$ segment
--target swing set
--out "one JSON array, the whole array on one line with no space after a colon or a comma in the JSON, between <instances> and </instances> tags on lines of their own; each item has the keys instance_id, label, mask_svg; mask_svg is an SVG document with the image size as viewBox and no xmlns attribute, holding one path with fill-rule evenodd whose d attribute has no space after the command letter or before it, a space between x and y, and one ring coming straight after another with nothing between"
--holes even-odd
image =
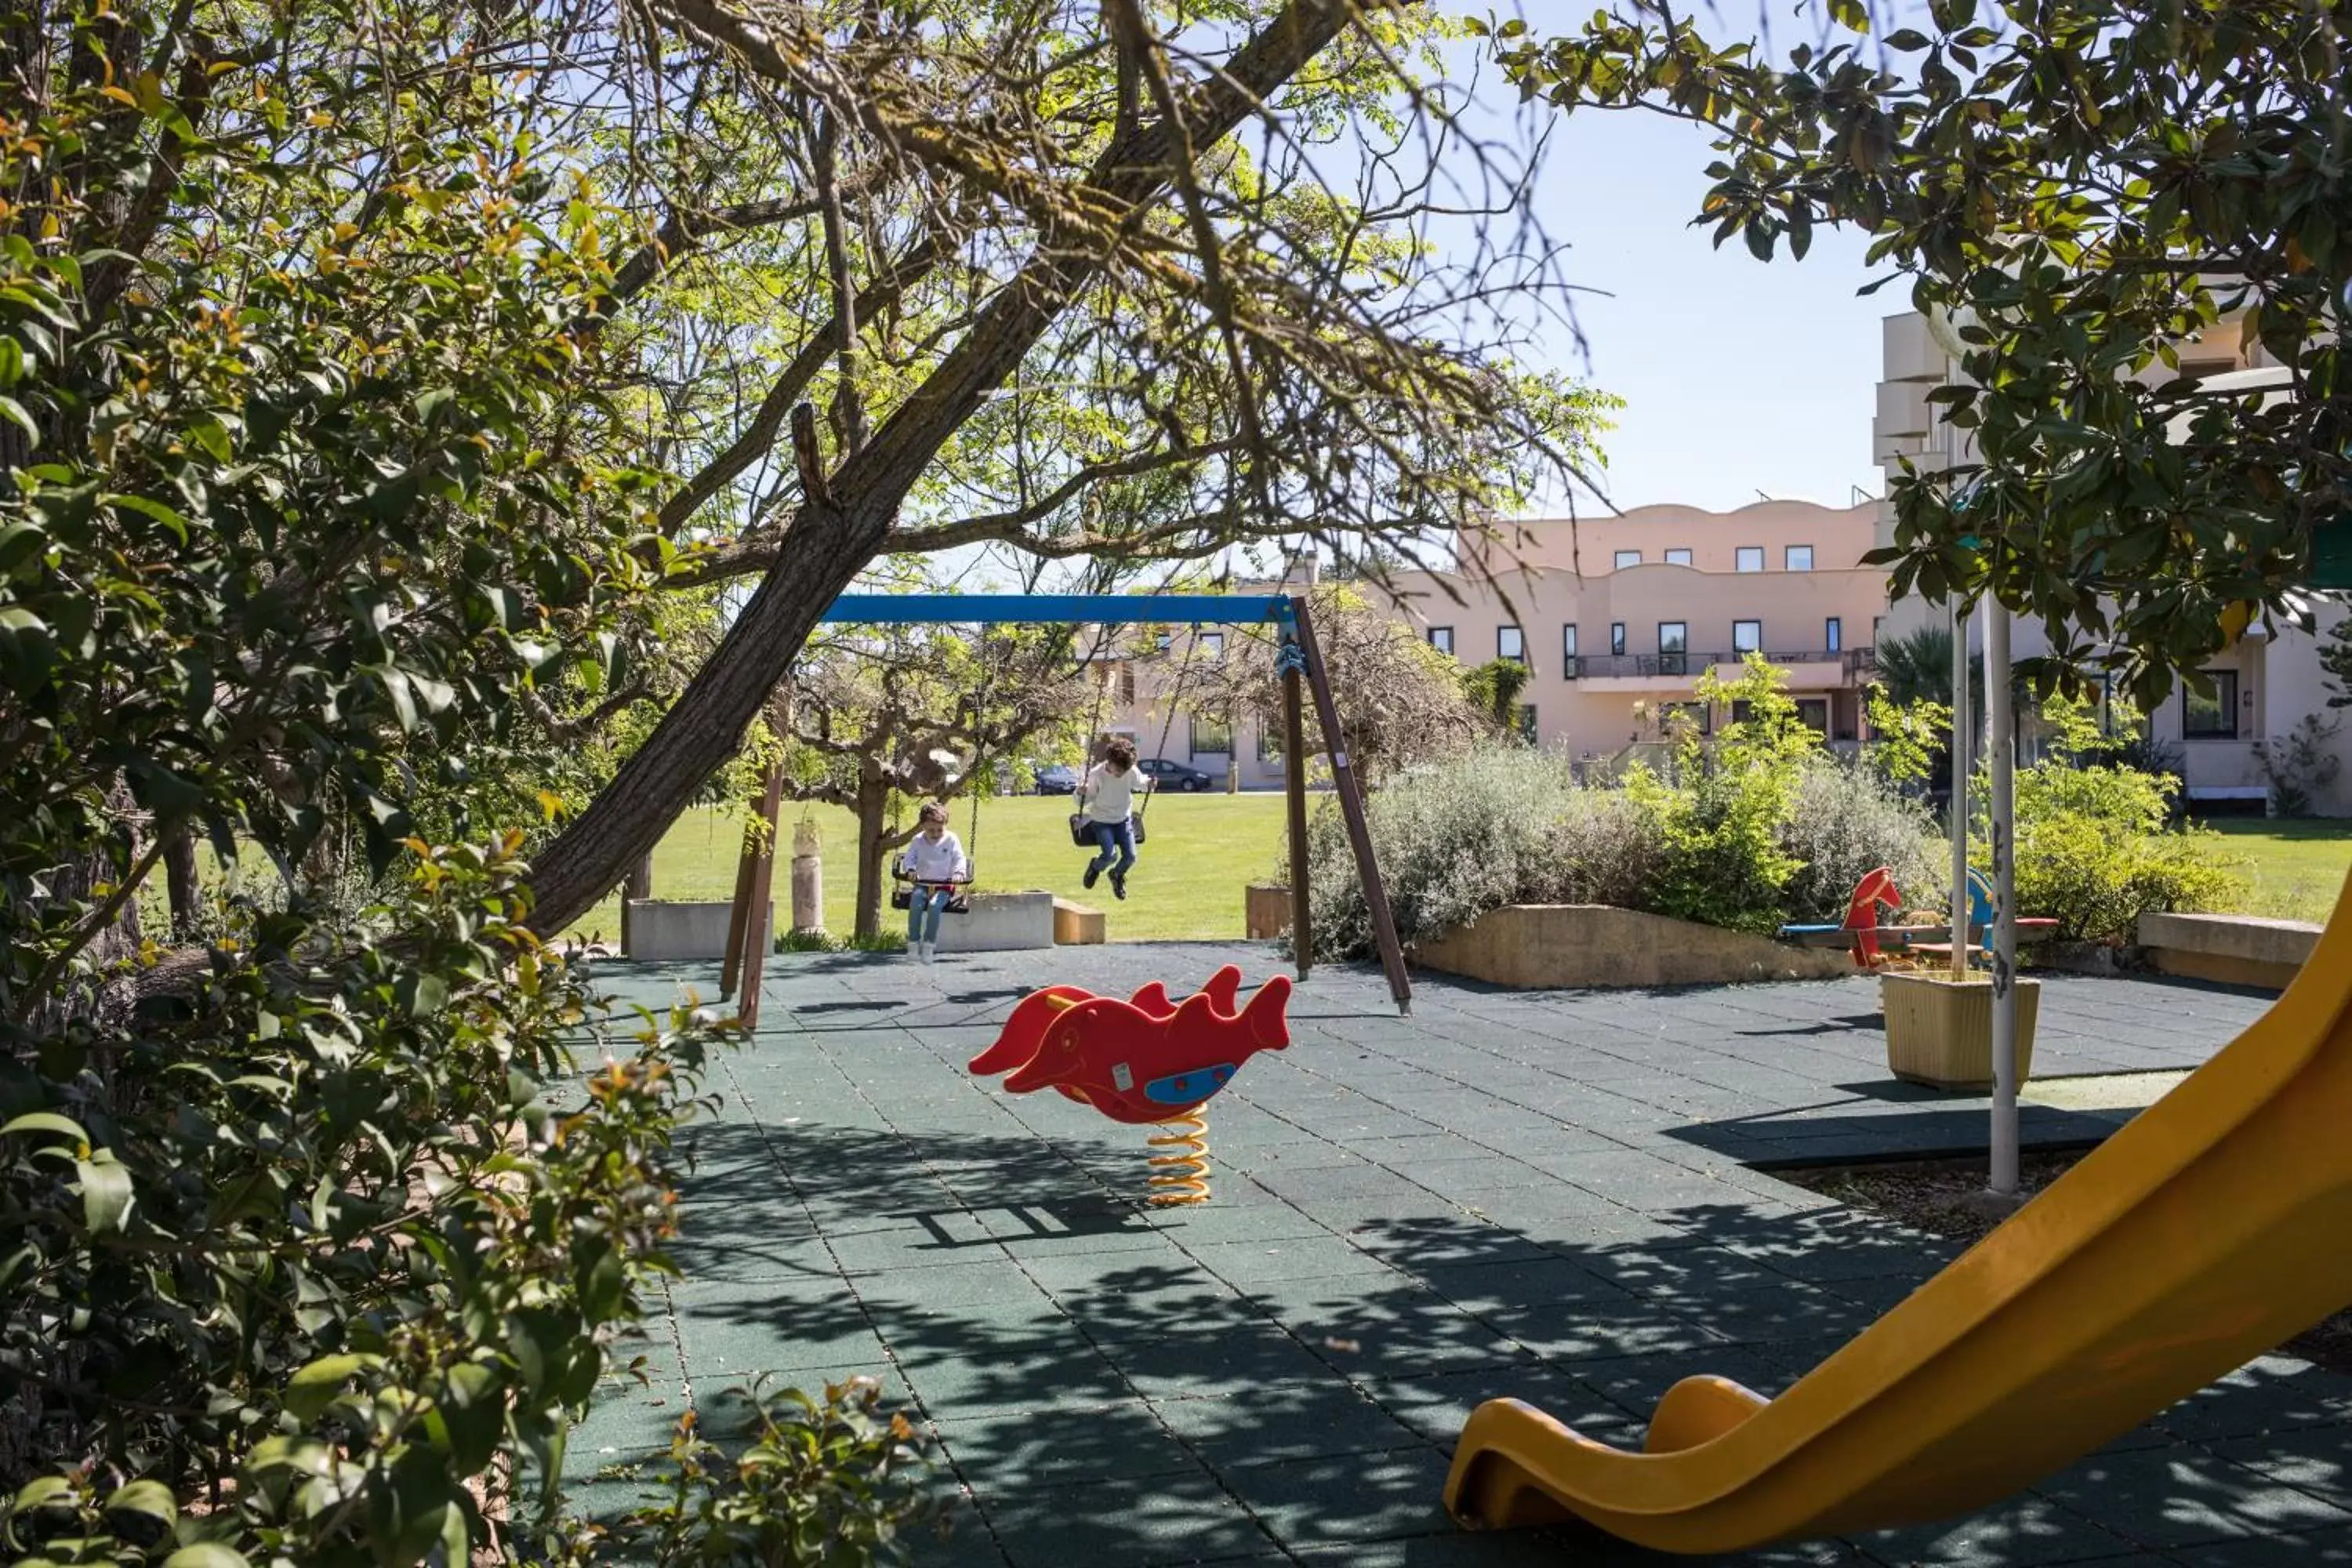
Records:
<instances>
[{"instance_id":1,"label":"swing set","mask_svg":"<svg viewBox=\"0 0 2352 1568\"><path fill-rule=\"evenodd\" d=\"M1273 626L1281 638L1276 668L1282 683L1294 966L1302 980L1311 968L1312 933L1308 895L1305 701L1310 693L1325 740L1333 781L1391 993L1401 1016L1411 1012L1411 984L1370 838L1361 788L1350 763L1308 605L1296 595L845 595L820 619L826 624L935 625ZM740 858L721 980L721 999L740 994L739 1017L745 1027L757 1026L762 960L769 946L775 838L782 810L782 773L772 769ZM979 797L975 779L982 760L976 755L964 782L972 792L971 837L965 845L967 879L976 875ZM1170 727L1194 648L1188 647L1167 712ZM967 880L948 908L969 910L970 885ZM892 895L893 908L909 907L911 885ZM1138 808L1136 838L1141 843L1143 810ZM1089 736L1090 755L1099 737Z\"/></svg>"}]
</instances>

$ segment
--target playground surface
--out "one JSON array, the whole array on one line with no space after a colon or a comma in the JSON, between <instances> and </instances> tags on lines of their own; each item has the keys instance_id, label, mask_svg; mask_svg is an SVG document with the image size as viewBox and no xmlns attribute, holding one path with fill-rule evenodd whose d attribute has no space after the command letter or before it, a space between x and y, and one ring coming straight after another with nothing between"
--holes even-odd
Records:
<instances>
[{"instance_id":1,"label":"playground surface","mask_svg":"<svg viewBox=\"0 0 2352 1568\"><path fill-rule=\"evenodd\" d=\"M627 1462L657 1448L686 1408L724 1433L730 1389L766 1371L790 1384L876 1373L940 1434L942 1483L966 1494L952 1537L917 1544L917 1563L1108 1567L1198 1562L1403 1565L1672 1563L1588 1535L1460 1533L1438 1505L1454 1437L1478 1402L1511 1394L1606 1441L1635 1445L1656 1398L1685 1374L1713 1372L1776 1394L1950 1260L1957 1245L1833 1204L1758 1169L1981 1148L1985 1102L1909 1089L1886 1075L1872 980L1652 992L1517 994L1423 977L1412 1019L1397 1018L1376 972L1319 970L1292 1000L1292 1047L1255 1058L1208 1110L1212 1205L1145 1211L1144 1136L1052 1093L1013 1097L962 1070L1024 992L1056 981L1122 995L1151 978L1181 994L1229 960L1259 980L1280 962L1270 944L1111 946L913 963L856 954L772 959L761 1030L714 1066L721 1109L691 1131L682 1266L645 1343L653 1385L614 1385L573 1441L572 1464L593 1507L628 1501ZM2352 1381L2276 1355L2262 1359L2015 1500L1958 1521L1729 1558L1757 1564L2352 1563ZM2198 1066L2264 1009L2267 998L2167 982L2045 979L2036 1077L2171 1072ZM616 998L656 1006L715 986L714 966L609 966L598 977ZM2131 1110L2027 1106L2028 1146L2094 1141Z\"/></svg>"}]
</instances>

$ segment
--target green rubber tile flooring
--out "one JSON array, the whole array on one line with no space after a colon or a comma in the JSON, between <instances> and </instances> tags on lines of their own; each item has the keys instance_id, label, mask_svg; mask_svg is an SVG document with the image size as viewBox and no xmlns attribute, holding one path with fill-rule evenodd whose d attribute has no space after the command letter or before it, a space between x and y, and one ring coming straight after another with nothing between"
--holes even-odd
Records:
<instances>
[{"instance_id":1,"label":"green rubber tile flooring","mask_svg":"<svg viewBox=\"0 0 2352 1568\"><path fill-rule=\"evenodd\" d=\"M572 1475L593 1507L627 1506L630 1462L659 1447L683 1411L723 1434L742 1388L762 1376L804 1386L866 1373L938 1436L939 1483L957 1500L951 1536L916 1543L914 1562L950 1568L1134 1568L1184 1562L1380 1567L1669 1562L1581 1533L1463 1534L1438 1504L1454 1436L1479 1402L1519 1396L1602 1440L1636 1444L1656 1398L1689 1373L1724 1373L1769 1394L1786 1387L1950 1259L1954 1248L1776 1180L1774 1164L1982 1148L1985 1102L1909 1089L1886 1076L1873 984L1853 981L1639 993L1516 994L1422 978L1411 1018L1399 1017L1376 971L1318 970L1293 998L1291 1048L1255 1058L1209 1108L1210 1205L1150 1210L1144 1136L1054 1094L1013 1096L963 1070L1027 989L1061 981L1121 995L1154 977L1181 994L1229 959L1257 981L1280 959L1270 946L1133 945L943 960L933 968L856 954L773 959L757 1036L714 1064L717 1110L689 1131L680 1279L632 1345L645 1378L614 1379L571 1445ZM2026 1494L1966 1520L1740 1557L1755 1564L2352 1563L2352 1383L2294 1360L2267 1356ZM2263 1010L2262 997L2166 982L2045 979L2036 1073L2072 1078L2191 1069ZM710 994L714 967L604 965L598 981L618 1001L657 1007ZM2028 1142L2088 1142L2133 1112L2125 1093L2026 1110Z\"/></svg>"}]
</instances>

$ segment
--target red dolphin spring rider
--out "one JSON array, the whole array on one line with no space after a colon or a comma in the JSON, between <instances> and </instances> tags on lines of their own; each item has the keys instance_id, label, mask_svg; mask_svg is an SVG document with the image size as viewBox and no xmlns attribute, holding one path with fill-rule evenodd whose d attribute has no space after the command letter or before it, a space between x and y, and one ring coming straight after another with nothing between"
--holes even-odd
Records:
<instances>
[{"instance_id":1,"label":"red dolphin spring rider","mask_svg":"<svg viewBox=\"0 0 2352 1568\"><path fill-rule=\"evenodd\" d=\"M1207 1202L1205 1123L1200 1109L1257 1051L1287 1047L1286 1005L1292 982L1277 973L1258 989L1245 1006L1237 1006L1242 972L1230 964L1216 972L1201 992L1175 1005L1157 981L1123 1001L1065 985L1049 986L1021 999L997 1040L968 1064L975 1075L1005 1074L1004 1088L1015 1093L1052 1088L1121 1123L1168 1126L1174 1131L1149 1140L1153 1147L1181 1151L1153 1157L1154 1204Z\"/></svg>"}]
</instances>

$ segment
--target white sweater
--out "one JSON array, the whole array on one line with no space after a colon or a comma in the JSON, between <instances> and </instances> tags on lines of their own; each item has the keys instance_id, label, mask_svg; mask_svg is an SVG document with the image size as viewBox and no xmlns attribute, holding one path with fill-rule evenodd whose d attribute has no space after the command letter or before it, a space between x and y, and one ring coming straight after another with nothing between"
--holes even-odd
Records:
<instances>
[{"instance_id":1,"label":"white sweater","mask_svg":"<svg viewBox=\"0 0 2352 1568\"><path fill-rule=\"evenodd\" d=\"M926 883L961 882L969 877L969 869L960 840L952 831L943 833L936 841L919 834L908 844L902 857L902 863L915 881Z\"/></svg>"},{"instance_id":2,"label":"white sweater","mask_svg":"<svg viewBox=\"0 0 2352 1568\"><path fill-rule=\"evenodd\" d=\"M1085 814L1093 822L1115 825L1125 821L1130 814L1133 795L1140 769L1130 768L1124 773L1116 773L1107 763L1097 764L1088 772L1084 782L1083 792L1087 796Z\"/></svg>"}]
</instances>

